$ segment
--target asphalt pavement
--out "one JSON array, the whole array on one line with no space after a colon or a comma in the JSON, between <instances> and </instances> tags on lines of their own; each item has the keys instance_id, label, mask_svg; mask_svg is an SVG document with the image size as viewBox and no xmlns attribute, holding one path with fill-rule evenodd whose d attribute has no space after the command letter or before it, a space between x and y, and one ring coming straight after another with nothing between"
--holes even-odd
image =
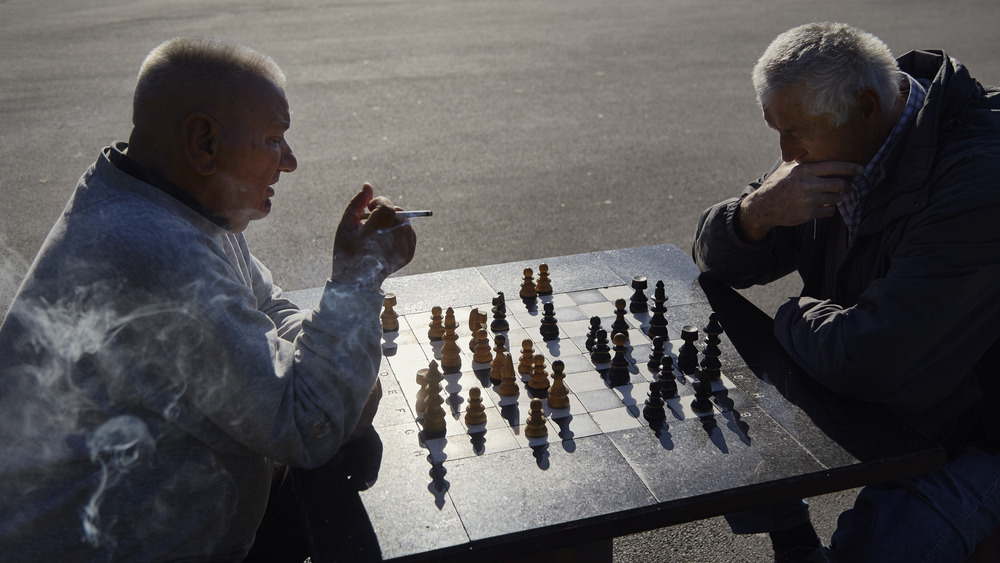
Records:
<instances>
[{"instance_id":1,"label":"asphalt pavement","mask_svg":"<svg viewBox=\"0 0 1000 563\"><path fill-rule=\"evenodd\" d=\"M434 217L413 220L420 240L416 258L400 275L668 242L688 251L698 215L706 206L734 194L768 168L777 156L776 135L764 126L749 83L750 66L775 35L799 23L824 20L846 21L879 35L900 55L913 48L945 49L985 84L1000 84L1000 4L995 1L771 0L401 0L340 2L315 0L0 0L0 298L1 313L79 177L108 143L128 138L133 80L144 55L159 42L176 35L216 35L243 42L274 57L286 72L293 124L288 136L300 167L277 183L272 214L246 231L253 253L270 267L278 284L290 290L320 286L328 275L333 231L347 201L366 180L403 207L433 209ZM619 539L615 546L615 562L691 562L767 561L768 541L763 536L733 537L721 519L711 519ZM852 496L851 492L812 499L815 522L826 539ZM799 288L793 279L744 292L768 313Z\"/></svg>"}]
</instances>

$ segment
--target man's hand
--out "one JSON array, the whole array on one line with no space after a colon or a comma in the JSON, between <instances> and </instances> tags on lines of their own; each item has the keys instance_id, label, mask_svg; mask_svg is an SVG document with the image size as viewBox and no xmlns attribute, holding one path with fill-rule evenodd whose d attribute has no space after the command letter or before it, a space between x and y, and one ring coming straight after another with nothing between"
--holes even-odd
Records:
<instances>
[{"instance_id":1,"label":"man's hand","mask_svg":"<svg viewBox=\"0 0 1000 563\"><path fill-rule=\"evenodd\" d=\"M742 200L737 215L737 225L748 240L759 241L774 227L798 225L817 218L832 216L842 193L851 187L851 178L863 172L863 167L855 163L832 161L799 164L792 162L783 162L764 182L760 187Z\"/></svg>"},{"instance_id":2,"label":"man's hand","mask_svg":"<svg viewBox=\"0 0 1000 563\"><path fill-rule=\"evenodd\" d=\"M348 443L355 440L366 432L371 426L374 418L377 412L379 403L382 396L382 389L380 381L377 379L363 408L361 416L357 425L347 441Z\"/></svg>"},{"instance_id":3,"label":"man's hand","mask_svg":"<svg viewBox=\"0 0 1000 563\"><path fill-rule=\"evenodd\" d=\"M362 189L352 200L345 211L337 230L333 252L333 264L331 280L377 291L386 277L406 265L413 257L416 245L416 235L408 220L397 218L395 214L397 209L387 197L373 197L372 187L366 183ZM366 210L371 210L371 217L362 224L361 217Z\"/></svg>"}]
</instances>

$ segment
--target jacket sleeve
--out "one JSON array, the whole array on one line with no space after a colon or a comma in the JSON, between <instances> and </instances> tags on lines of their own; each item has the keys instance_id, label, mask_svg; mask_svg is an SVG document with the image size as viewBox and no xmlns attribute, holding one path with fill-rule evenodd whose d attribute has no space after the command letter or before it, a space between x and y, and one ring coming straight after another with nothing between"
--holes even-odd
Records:
<instances>
[{"instance_id":1,"label":"jacket sleeve","mask_svg":"<svg viewBox=\"0 0 1000 563\"><path fill-rule=\"evenodd\" d=\"M736 217L741 200L760 186L765 177L748 185L740 197L731 198L714 205L703 212L699 220L692 250L692 255L698 267L705 276L725 282L737 288L744 288L754 285L769 283L786 275L795 269L795 253L793 243L796 228L775 228L759 242L747 242L738 231Z\"/></svg>"},{"instance_id":2,"label":"jacket sleeve","mask_svg":"<svg viewBox=\"0 0 1000 563\"><path fill-rule=\"evenodd\" d=\"M932 202L910 219L908 231L894 253L887 275L871 284L851 308L825 301L805 297L785 303L775 314L776 337L799 364L819 382L843 396L887 404L916 412L949 394L1000 335L1000 232L995 225L1000 212L1000 197L995 186L973 187L952 191L950 195Z\"/></svg>"}]
</instances>

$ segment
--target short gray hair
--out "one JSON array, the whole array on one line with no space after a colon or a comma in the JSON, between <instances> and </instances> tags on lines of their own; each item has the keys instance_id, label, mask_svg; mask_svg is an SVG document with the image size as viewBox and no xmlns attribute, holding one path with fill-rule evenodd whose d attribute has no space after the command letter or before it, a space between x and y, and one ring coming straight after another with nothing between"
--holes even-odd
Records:
<instances>
[{"instance_id":1,"label":"short gray hair","mask_svg":"<svg viewBox=\"0 0 1000 563\"><path fill-rule=\"evenodd\" d=\"M806 111L814 115L829 114L836 127L844 123L858 93L867 88L873 89L878 95L883 113L891 113L899 94L899 67L888 46L876 36L847 24L823 22L803 25L782 33L768 47L758 60L752 72L752 80L761 107L765 106L776 92L788 86L804 86L807 92Z\"/></svg>"},{"instance_id":2,"label":"short gray hair","mask_svg":"<svg viewBox=\"0 0 1000 563\"><path fill-rule=\"evenodd\" d=\"M273 59L241 44L224 39L207 37L178 37L163 42L148 54L140 67L133 98L133 123L155 112L156 106L166 103L184 104L193 92L225 92L247 77L260 77L283 89L285 84L285 75Z\"/></svg>"}]
</instances>

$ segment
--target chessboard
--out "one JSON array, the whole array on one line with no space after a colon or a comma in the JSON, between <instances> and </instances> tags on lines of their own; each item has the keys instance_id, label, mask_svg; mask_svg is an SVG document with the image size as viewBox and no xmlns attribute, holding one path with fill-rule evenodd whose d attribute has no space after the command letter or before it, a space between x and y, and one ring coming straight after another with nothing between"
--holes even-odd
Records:
<instances>
[{"instance_id":1,"label":"chessboard","mask_svg":"<svg viewBox=\"0 0 1000 563\"><path fill-rule=\"evenodd\" d=\"M765 325L744 324L747 310L768 318L738 296L723 302L717 316L690 258L674 246L661 245L390 278L383 287L387 295L380 376L384 394L374 423L381 457L377 479L361 488L359 514L348 519L350 542L330 539L344 534L344 521L317 494L306 500L314 540L338 553L336 557L313 556L316 562L343 557L342 549L366 546L363 558L429 560L479 558L494 560L540 553L710 516L784 498L807 497L919 470L940 462L940 452L879 412L859 410L806 381L775 344ZM599 324L611 350L595 359L595 324ZM521 298L530 268L537 294ZM321 492L327 484L314 475L308 488ZM548 283L537 293L540 270L547 270ZM870 433L857 433L858 421L879 429ZM318 293L297 294L305 304L318 299ZM513 367L513 374L494 362L498 356ZM454 336L442 337L445 323ZM626 334L616 346L614 333ZM890 446L877 437L891 435Z\"/></svg>"}]
</instances>

